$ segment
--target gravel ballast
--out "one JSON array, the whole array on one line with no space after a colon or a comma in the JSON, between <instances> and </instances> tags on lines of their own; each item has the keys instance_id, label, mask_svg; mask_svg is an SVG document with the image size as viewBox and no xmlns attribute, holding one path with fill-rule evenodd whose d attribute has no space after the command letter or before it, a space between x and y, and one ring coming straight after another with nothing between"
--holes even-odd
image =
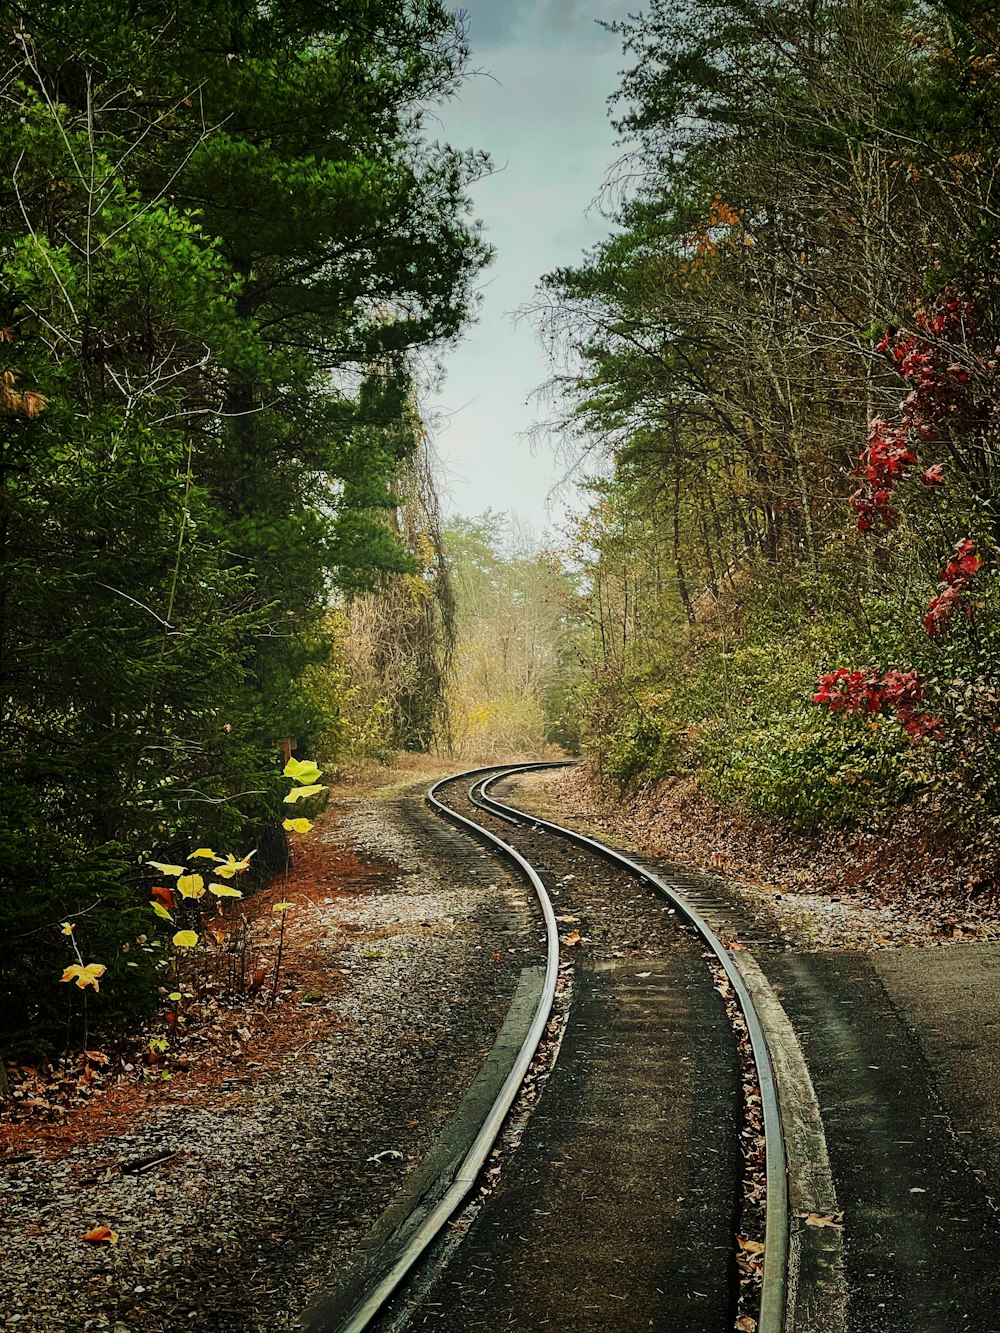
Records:
<instances>
[{"instance_id":1,"label":"gravel ballast","mask_svg":"<svg viewBox=\"0 0 1000 1333\"><path fill-rule=\"evenodd\" d=\"M297 867L281 894L299 905L287 959L293 992L280 1002L274 1040L253 1042L209 1080L177 1072L169 1085L142 1086L68 1112L57 1127L32 1136L30 1122L0 1145L7 1229L0 1292L0 1327L46 1333L67 1329L165 1333L186 1329L250 1332L289 1326L317 1289L331 1280L449 1120L494 1041L524 966L542 961L539 931L525 887L497 859L425 811L421 788L340 804L313 836L305 875ZM114 1245L91 1245L81 1237L96 1225L109 1225L120 1237Z\"/></svg>"}]
</instances>

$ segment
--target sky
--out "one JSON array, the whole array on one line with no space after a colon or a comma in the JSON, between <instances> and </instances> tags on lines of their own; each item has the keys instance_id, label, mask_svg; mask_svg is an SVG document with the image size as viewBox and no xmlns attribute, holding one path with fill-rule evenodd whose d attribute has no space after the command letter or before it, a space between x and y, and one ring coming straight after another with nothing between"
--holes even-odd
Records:
<instances>
[{"instance_id":1,"label":"sky","mask_svg":"<svg viewBox=\"0 0 1000 1333\"><path fill-rule=\"evenodd\" d=\"M433 434L448 512L472 516L490 509L509 512L540 535L563 521L571 494L549 495L566 470L549 447L533 448L524 434L548 412L528 400L552 372L531 321L513 322L511 313L531 302L540 277L555 267L577 263L585 249L609 235L609 223L592 204L619 153L606 108L624 62L619 37L600 28L595 20L624 15L629 5L603 0L474 0L466 5L474 75L466 80L460 96L440 109L438 137L456 147L487 149L496 171L472 188L474 208L497 255L480 280L482 302L477 323L468 329L460 345L446 354L444 387L425 399L437 423Z\"/></svg>"}]
</instances>

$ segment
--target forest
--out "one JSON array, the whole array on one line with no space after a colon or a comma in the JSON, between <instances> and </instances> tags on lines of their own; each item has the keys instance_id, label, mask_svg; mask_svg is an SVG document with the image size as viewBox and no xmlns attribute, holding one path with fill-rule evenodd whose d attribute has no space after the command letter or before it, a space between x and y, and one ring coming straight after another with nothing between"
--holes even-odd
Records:
<instances>
[{"instance_id":1,"label":"forest","mask_svg":"<svg viewBox=\"0 0 1000 1333\"><path fill-rule=\"evenodd\" d=\"M998 760L997 432L1000 421L997 162L1000 107L995 9L968 3L757 3L753 0L698 0L685 7L653 2L640 18L615 25L630 64L611 105L626 150L604 193L612 227L605 244L545 278L534 314L554 357L553 422L570 463L591 468L589 512L578 526L574 556L586 584L588 652L574 696L584 746L604 778L620 787L688 773L719 801L800 827L887 826L905 805L930 826L995 839L1000 800Z\"/></svg>"},{"instance_id":2,"label":"forest","mask_svg":"<svg viewBox=\"0 0 1000 1333\"><path fill-rule=\"evenodd\" d=\"M258 854L244 884L266 880L288 857L281 749L335 771L409 750L466 758L577 753L616 791L686 775L719 802L798 827L890 826L903 807L937 826L989 841L1000 819L998 608L1000 361L997 16L961 0L652 1L639 17L613 24L626 69L609 100L623 155L601 194L608 239L541 279L530 316L553 361L546 423L586 501L567 539L532 538L503 515L444 515L418 367L442 359L472 317L490 246L467 197L490 158L439 143L427 112L459 89L470 59L464 19L435 0L286 0L279 6L156 0L141 7L28 1L3 7L0 366L0 671L3 687L0 853L0 1041L11 1058L84 1043L93 1024L137 1021L156 1007L157 943L150 943L149 862L171 866L196 844ZM101 987L62 986L67 926L88 959L102 959Z\"/></svg>"}]
</instances>

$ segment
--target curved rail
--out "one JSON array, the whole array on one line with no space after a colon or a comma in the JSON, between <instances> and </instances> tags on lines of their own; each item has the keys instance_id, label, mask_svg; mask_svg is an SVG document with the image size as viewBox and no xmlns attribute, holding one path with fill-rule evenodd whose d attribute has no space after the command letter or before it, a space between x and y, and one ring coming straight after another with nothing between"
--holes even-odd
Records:
<instances>
[{"instance_id":1,"label":"curved rail","mask_svg":"<svg viewBox=\"0 0 1000 1333\"><path fill-rule=\"evenodd\" d=\"M551 1012L558 976L559 950L558 928L550 899L538 875L525 858L496 835L445 805L436 795L443 785L485 773L496 773L498 765L454 775L435 783L428 793L428 803L442 816L465 827L494 846L523 871L537 894L546 926L546 966L542 990L529 1030L491 1107L448 1189L407 1241L391 1266L378 1283L368 1290L337 1328L337 1333L362 1333L404 1281L415 1264L469 1194L497 1138L504 1120L514 1101L539 1044ZM519 825L519 820L504 816L511 822Z\"/></svg>"},{"instance_id":2,"label":"curved rail","mask_svg":"<svg viewBox=\"0 0 1000 1333\"><path fill-rule=\"evenodd\" d=\"M789 1216L786 1159L775 1077L765 1036L748 989L732 956L696 908L662 878L632 858L585 835L509 805L489 795L487 788L516 772L524 772L556 766L547 762L513 766L473 784L469 794L474 804L487 813L509 820L520 820L553 833L625 867L654 886L666 898L708 944L726 974L744 1014L758 1075L764 1124L766 1185L765 1244L758 1333L782 1333L785 1320L789 1239Z\"/></svg>"}]
</instances>

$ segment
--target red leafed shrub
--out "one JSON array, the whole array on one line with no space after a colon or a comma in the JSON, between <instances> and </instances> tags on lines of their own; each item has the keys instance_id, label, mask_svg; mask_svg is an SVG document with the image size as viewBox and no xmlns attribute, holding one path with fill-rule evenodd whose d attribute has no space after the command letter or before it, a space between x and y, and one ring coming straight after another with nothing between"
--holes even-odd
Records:
<instances>
[{"instance_id":1,"label":"red leafed shrub","mask_svg":"<svg viewBox=\"0 0 1000 1333\"><path fill-rule=\"evenodd\" d=\"M941 575L943 584L963 590L975 574L982 566L983 562L975 553L974 542L969 538L963 538L957 543L952 557Z\"/></svg>"},{"instance_id":2,"label":"red leafed shrub","mask_svg":"<svg viewBox=\"0 0 1000 1333\"><path fill-rule=\"evenodd\" d=\"M897 372L910 387L898 426L877 415L869 425L868 441L855 469L862 483L852 497L859 532L870 532L878 521L891 528L897 517L891 494L915 463L914 442L931 443L943 441L956 430L980 430L990 423L990 409L978 395L969 367L956 357L966 355L971 363L976 359L980 337L973 301L947 288L930 309L915 314L915 332L886 331L877 347L890 356ZM921 480L927 487L944 486L943 464L936 463L923 470Z\"/></svg>"},{"instance_id":3,"label":"red leafed shrub","mask_svg":"<svg viewBox=\"0 0 1000 1333\"><path fill-rule=\"evenodd\" d=\"M880 519L888 526L893 526L897 514L891 503L891 493L895 486L906 477L907 469L916 462L916 457L909 448L906 429L901 426L894 426L880 415L870 422L867 447L859 462L858 469L863 484L851 499L858 516L858 531L869 531L876 519Z\"/></svg>"},{"instance_id":4,"label":"red leafed shrub","mask_svg":"<svg viewBox=\"0 0 1000 1333\"><path fill-rule=\"evenodd\" d=\"M946 628L955 609L959 605L962 594L975 574L982 566L983 562L975 553L974 542L969 538L963 538L957 543L953 554L940 577L940 591L932 600L924 617L924 628L929 635L936 636ZM971 615L971 609L967 609L967 614Z\"/></svg>"},{"instance_id":5,"label":"red leafed shrub","mask_svg":"<svg viewBox=\"0 0 1000 1333\"><path fill-rule=\"evenodd\" d=\"M829 708L831 712L853 713L867 715L895 715L912 739L942 739L944 734L941 718L923 711L921 706L925 700L924 684L916 672L888 671L883 675L840 668L820 676L817 691L811 698L815 704Z\"/></svg>"}]
</instances>

